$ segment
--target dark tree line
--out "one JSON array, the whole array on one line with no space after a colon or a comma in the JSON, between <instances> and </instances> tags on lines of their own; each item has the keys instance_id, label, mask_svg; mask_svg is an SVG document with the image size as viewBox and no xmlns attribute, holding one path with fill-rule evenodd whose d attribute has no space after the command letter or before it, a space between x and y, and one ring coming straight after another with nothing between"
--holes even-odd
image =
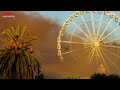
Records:
<instances>
[{"instance_id":1,"label":"dark tree line","mask_svg":"<svg viewBox=\"0 0 120 90\"><path fill-rule=\"evenodd\" d=\"M91 78L89 79L120 79L120 76L115 74L110 74L110 75L95 73L97 74L91 75Z\"/></svg>"}]
</instances>

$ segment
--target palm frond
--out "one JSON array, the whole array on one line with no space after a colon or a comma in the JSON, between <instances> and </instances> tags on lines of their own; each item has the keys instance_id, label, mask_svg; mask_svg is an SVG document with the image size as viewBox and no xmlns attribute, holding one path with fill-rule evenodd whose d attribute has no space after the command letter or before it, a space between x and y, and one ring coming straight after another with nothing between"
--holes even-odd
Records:
<instances>
[{"instance_id":1,"label":"palm frond","mask_svg":"<svg viewBox=\"0 0 120 90\"><path fill-rule=\"evenodd\" d=\"M35 39L30 37L27 33L27 36L25 32L26 30L26 26L23 27L21 33L20 32L20 27L19 25L16 29L13 27L10 28L12 29L7 29L3 31L6 36L2 41L2 43L3 41L5 45L4 47L0 49L0 72L1 72L0 74L5 78L9 78L13 79L11 78L20 79L34 79L39 76L41 71L40 68L41 70L41 65L39 61L33 56L34 50L32 49L31 44L32 46L32 41L37 39ZM40 59L43 59L41 55L40 55L38 51L35 51L40 57Z\"/></svg>"}]
</instances>

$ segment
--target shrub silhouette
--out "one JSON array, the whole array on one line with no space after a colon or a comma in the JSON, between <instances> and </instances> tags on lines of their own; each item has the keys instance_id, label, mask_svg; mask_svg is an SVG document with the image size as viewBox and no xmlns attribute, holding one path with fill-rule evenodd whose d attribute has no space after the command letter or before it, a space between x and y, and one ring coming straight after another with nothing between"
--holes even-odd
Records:
<instances>
[{"instance_id":1,"label":"shrub silhouette","mask_svg":"<svg viewBox=\"0 0 120 90\"><path fill-rule=\"evenodd\" d=\"M119 75L111 74L110 75L102 74L96 73L98 74L91 75L91 78L89 79L120 79L120 76Z\"/></svg>"},{"instance_id":2,"label":"shrub silhouette","mask_svg":"<svg viewBox=\"0 0 120 90\"><path fill-rule=\"evenodd\" d=\"M119 75L111 74L112 75L108 75L108 79L120 79L120 76Z\"/></svg>"},{"instance_id":3,"label":"shrub silhouette","mask_svg":"<svg viewBox=\"0 0 120 90\"><path fill-rule=\"evenodd\" d=\"M107 79L107 75L105 74L101 74L97 73L93 75L91 75L91 79Z\"/></svg>"},{"instance_id":4,"label":"shrub silhouette","mask_svg":"<svg viewBox=\"0 0 120 90\"><path fill-rule=\"evenodd\" d=\"M31 44L32 46L32 41L35 40L36 40L36 38L32 38L29 34L29 33L26 32L26 27L24 26L21 30L20 32L20 28L19 25L16 29L12 27L9 29L4 30L3 33L4 34L7 36L5 37L1 40L4 46L4 47L0 49L0 72L1 76L5 78L6 79L35 79L35 78L40 76L41 74L41 65L37 59L33 56L33 53L37 52L38 55L38 52L32 49ZM41 55L39 53L40 58L43 59Z\"/></svg>"}]
</instances>

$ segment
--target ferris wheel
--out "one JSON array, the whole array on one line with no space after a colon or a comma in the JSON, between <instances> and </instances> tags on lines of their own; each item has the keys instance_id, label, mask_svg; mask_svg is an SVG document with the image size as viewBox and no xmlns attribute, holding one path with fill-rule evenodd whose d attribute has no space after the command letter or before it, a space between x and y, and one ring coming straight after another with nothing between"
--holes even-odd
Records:
<instances>
[{"instance_id":1,"label":"ferris wheel","mask_svg":"<svg viewBox=\"0 0 120 90\"><path fill-rule=\"evenodd\" d=\"M58 35L57 44L58 55L60 58L60 62L63 62L69 64L76 63L77 61L81 61L83 60L87 62L89 64L94 63L99 66L102 65L105 67L108 73L119 73L120 59L120 18L114 13L110 11L76 11L66 19L61 28ZM115 72L111 72L113 68Z\"/></svg>"}]
</instances>

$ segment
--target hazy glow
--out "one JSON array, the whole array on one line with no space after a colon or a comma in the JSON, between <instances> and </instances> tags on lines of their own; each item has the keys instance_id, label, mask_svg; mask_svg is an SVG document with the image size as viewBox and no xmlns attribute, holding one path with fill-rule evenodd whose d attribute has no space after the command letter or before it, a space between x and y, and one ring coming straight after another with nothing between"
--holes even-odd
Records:
<instances>
[{"instance_id":1,"label":"hazy glow","mask_svg":"<svg viewBox=\"0 0 120 90\"><path fill-rule=\"evenodd\" d=\"M99 46L99 42L95 42L94 46L97 47Z\"/></svg>"}]
</instances>

